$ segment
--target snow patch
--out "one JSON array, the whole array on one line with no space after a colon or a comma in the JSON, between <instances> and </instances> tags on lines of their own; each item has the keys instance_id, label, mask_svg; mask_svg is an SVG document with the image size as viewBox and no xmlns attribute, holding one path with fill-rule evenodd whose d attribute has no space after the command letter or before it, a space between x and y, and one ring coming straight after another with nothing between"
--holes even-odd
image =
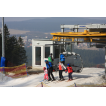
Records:
<instances>
[{"instance_id":1,"label":"snow patch","mask_svg":"<svg viewBox=\"0 0 106 106\"><path fill-rule=\"evenodd\" d=\"M6 75L0 72L0 82L4 82L12 80L12 78L7 76L4 76Z\"/></svg>"}]
</instances>

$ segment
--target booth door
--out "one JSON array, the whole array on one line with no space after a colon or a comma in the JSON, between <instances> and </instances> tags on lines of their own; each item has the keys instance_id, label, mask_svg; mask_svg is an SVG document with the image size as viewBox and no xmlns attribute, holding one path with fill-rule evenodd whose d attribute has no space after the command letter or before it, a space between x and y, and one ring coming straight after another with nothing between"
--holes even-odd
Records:
<instances>
[{"instance_id":1,"label":"booth door","mask_svg":"<svg viewBox=\"0 0 106 106\"><path fill-rule=\"evenodd\" d=\"M41 47L35 47L35 65L41 65Z\"/></svg>"}]
</instances>

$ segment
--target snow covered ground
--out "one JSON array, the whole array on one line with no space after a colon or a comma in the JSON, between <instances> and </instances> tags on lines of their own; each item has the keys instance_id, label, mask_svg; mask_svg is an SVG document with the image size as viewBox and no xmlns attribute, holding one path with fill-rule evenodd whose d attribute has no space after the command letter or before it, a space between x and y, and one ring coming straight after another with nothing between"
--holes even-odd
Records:
<instances>
[{"instance_id":1,"label":"snow covered ground","mask_svg":"<svg viewBox=\"0 0 106 106\"><path fill-rule=\"evenodd\" d=\"M68 73L63 72L63 75L66 80L62 81L56 81L58 80L51 82L50 82L47 84L46 85L53 87L64 87L72 85L75 83L78 84L100 84L104 83L105 79L104 81L102 77L104 75L105 71L105 69L103 68L84 68L82 72L80 73L73 73L73 78L74 80L67 82L68 78ZM42 74L37 74L29 75L28 77L13 79L4 75L1 72L0 74L0 87L36 87L40 82L41 81L43 80L43 75L45 74L41 73ZM54 75L56 79L60 79L58 77L58 72L56 73L57 72L53 72Z\"/></svg>"},{"instance_id":2,"label":"snow covered ground","mask_svg":"<svg viewBox=\"0 0 106 106\"><path fill-rule=\"evenodd\" d=\"M0 79L1 79L0 82L0 87L35 87L38 83L39 85L39 80L40 82L43 78L43 73L42 73L38 75L37 74L31 75L27 76L29 77L18 78L14 79L16 78L13 79L9 77L8 78L4 75L1 73L0 74L2 76L2 75L6 77L2 77ZM6 80L5 81L5 79L6 79Z\"/></svg>"}]
</instances>

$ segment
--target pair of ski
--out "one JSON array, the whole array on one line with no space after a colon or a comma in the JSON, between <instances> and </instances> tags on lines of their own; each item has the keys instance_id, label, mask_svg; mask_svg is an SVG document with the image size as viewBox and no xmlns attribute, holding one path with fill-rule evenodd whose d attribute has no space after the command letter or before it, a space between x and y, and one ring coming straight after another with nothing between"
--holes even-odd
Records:
<instances>
[{"instance_id":1,"label":"pair of ski","mask_svg":"<svg viewBox=\"0 0 106 106\"><path fill-rule=\"evenodd\" d=\"M70 80L65 81L67 82L74 81L72 80L74 79Z\"/></svg>"},{"instance_id":2,"label":"pair of ski","mask_svg":"<svg viewBox=\"0 0 106 106\"><path fill-rule=\"evenodd\" d=\"M54 83L58 83L64 81L65 81L65 79L63 80L58 80L54 81Z\"/></svg>"},{"instance_id":3,"label":"pair of ski","mask_svg":"<svg viewBox=\"0 0 106 106\"><path fill-rule=\"evenodd\" d=\"M58 80L58 82L63 82L61 81L69 82L73 80L71 80Z\"/></svg>"},{"instance_id":4,"label":"pair of ski","mask_svg":"<svg viewBox=\"0 0 106 106\"><path fill-rule=\"evenodd\" d=\"M51 81L46 80L42 80L42 81L44 84L48 84L52 82L54 83L58 83L63 81L68 82L73 81L71 80L54 80L56 81L49 80Z\"/></svg>"},{"instance_id":5,"label":"pair of ski","mask_svg":"<svg viewBox=\"0 0 106 106\"><path fill-rule=\"evenodd\" d=\"M55 81L49 80L51 81L45 80L41 81L46 84L50 83L51 82L55 82L56 80Z\"/></svg>"},{"instance_id":6,"label":"pair of ski","mask_svg":"<svg viewBox=\"0 0 106 106\"><path fill-rule=\"evenodd\" d=\"M55 81L49 80L51 81L46 80L42 80L43 83L48 84L52 82L55 83L60 82L60 81L56 79Z\"/></svg>"},{"instance_id":7,"label":"pair of ski","mask_svg":"<svg viewBox=\"0 0 106 106\"><path fill-rule=\"evenodd\" d=\"M56 80L56 82L63 82L61 81L69 82L73 80L71 80Z\"/></svg>"}]
</instances>

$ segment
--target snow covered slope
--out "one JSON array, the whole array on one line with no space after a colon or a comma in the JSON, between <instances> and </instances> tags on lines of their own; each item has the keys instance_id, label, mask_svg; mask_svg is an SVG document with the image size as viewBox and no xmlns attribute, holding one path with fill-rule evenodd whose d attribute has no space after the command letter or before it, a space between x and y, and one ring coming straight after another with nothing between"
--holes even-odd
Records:
<instances>
[{"instance_id":1,"label":"snow covered slope","mask_svg":"<svg viewBox=\"0 0 106 106\"><path fill-rule=\"evenodd\" d=\"M89 83L94 84L99 84L104 83L104 81L102 77L104 75L105 71L105 69L103 68L84 68L82 72L80 73L73 73L73 79L75 80L67 82L66 82L68 79L68 73L63 72L63 75L66 80L64 81L59 82L57 81L51 82L47 84L48 86L55 87L64 87L72 85L75 83L78 84L85 84ZM44 75L43 73L39 74L29 75L28 77L13 79L9 77L6 77L4 74L0 73L0 86L3 87L35 87L39 84L42 79L43 81L43 75ZM57 73L55 72L53 73L56 79L58 79L58 71Z\"/></svg>"}]
</instances>

